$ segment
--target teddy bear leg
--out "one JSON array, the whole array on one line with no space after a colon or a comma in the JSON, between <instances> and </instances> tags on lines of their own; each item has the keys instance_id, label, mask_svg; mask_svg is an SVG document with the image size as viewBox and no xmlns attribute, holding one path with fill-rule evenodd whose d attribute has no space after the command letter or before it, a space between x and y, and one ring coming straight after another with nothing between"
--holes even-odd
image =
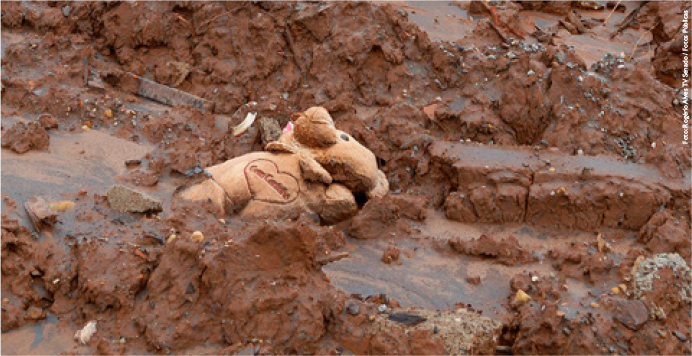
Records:
<instances>
[{"instance_id":1,"label":"teddy bear leg","mask_svg":"<svg viewBox=\"0 0 692 356\"><path fill-rule=\"evenodd\" d=\"M227 213L226 209L227 203L227 195L223 188L217 184L214 180L210 179L190 187L184 190L180 193L180 197L187 200L194 201L203 201L207 200L211 202L216 210L218 215L223 216Z\"/></svg>"},{"instance_id":2,"label":"teddy bear leg","mask_svg":"<svg viewBox=\"0 0 692 356\"><path fill-rule=\"evenodd\" d=\"M378 170L378 179L377 183L374 188L367 193L367 197L370 199L383 197L388 193L389 189L389 184L386 175L380 170Z\"/></svg>"},{"instance_id":3,"label":"teddy bear leg","mask_svg":"<svg viewBox=\"0 0 692 356\"><path fill-rule=\"evenodd\" d=\"M346 186L338 183L333 183L328 186L325 193L326 199L321 211L320 216L325 223L332 224L346 219L357 214L358 208L354 195Z\"/></svg>"}]
</instances>

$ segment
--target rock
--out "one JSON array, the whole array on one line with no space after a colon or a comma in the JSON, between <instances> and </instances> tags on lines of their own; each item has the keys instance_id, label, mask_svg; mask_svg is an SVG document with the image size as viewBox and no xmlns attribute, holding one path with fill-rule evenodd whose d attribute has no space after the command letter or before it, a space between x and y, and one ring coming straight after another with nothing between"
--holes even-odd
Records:
<instances>
[{"instance_id":1,"label":"rock","mask_svg":"<svg viewBox=\"0 0 692 356\"><path fill-rule=\"evenodd\" d=\"M36 320L42 319L45 317L44 310L40 308L31 306L27 309L26 316L27 319Z\"/></svg>"},{"instance_id":2,"label":"rock","mask_svg":"<svg viewBox=\"0 0 692 356\"><path fill-rule=\"evenodd\" d=\"M4 148L8 148L20 154L24 153L33 149L44 150L48 149L50 137L46 130L36 122L32 122L28 124L22 122L18 122L2 135L2 142L1 146Z\"/></svg>"},{"instance_id":3,"label":"rock","mask_svg":"<svg viewBox=\"0 0 692 356\"><path fill-rule=\"evenodd\" d=\"M259 128L261 140L263 146L270 142L277 141L282 134L282 130L277 119L271 118L263 117L259 119Z\"/></svg>"},{"instance_id":4,"label":"rock","mask_svg":"<svg viewBox=\"0 0 692 356\"><path fill-rule=\"evenodd\" d=\"M412 326L417 325L427 320L427 318L417 315L410 314L404 313L395 313L390 315L388 319L397 322L401 323L408 326Z\"/></svg>"},{"instance_id":5,"label":"rock","mask_svg":"<svg viewBox=\"0 0 692 356\"><path fill-rule=\"evenodd\" d=\"M48 114L42 114L41 116L40 114L38 121L40 126L47 130L53 129L57 129L59 124L57 119L55 119L52 115Z\"/></svg>"},{"instance_id":6,"label":"rock","mask_svg":"<svg viewBox=\"0 0 692 356\"><path fill-rule=\"evenodd\" d=\"M59 201L61 202L52 203L50 204L50 208L54 211L60 212L66 210L73 208L75 205L75 203L71 201Z\"/></svg>"},{"instance_id":7,"label":"rock","mask_svg":"<svg viewBox=\"0 0 692 356\"><path fill-rule=\"evenodd\" d=\"M615 310L613 314L613 318L625 325L628 329L637 330L648 321L649 314L645 304L638 300L618 300L615 305Z\"/></svg>"},{"instance_id":8,"label":"rock","mask_svg":"<svg viewBox=\"0 0 692 356\"><path fill-rule=\"evenodd\" d=\"M360 305L353 303L349 303L347 307L346 308L347 313L351 314L352 315L358 315L360 311Z\"/></svg>"},{"instance_id":9,"label":"rock","mask_svg":"<svg viewBox=\"0 0 692 356\"><path fill-rule=\"evenodd\" d=\"M108 203L112 209L121 212L135 213L158 212L162 210L162 203L152 198L145 194L120 185L112 187L107 194Z\"/></svg>"},{"instance_id":10,"label":"rock","mask_svg":"<svg viewBox=\"0 0 692 356\"><path fill-rule=\"evenodd\" d=\"M399 249L394 246L388 246L384 252L381 258L382 262L386 264L390 264L393 262L398 262L400 256L400 252Z\"/></svg>"},{"instance_id":11,"label":"rock","mask_svg":"<svg viewBox=\"0 0 692 356\"><path fill-rule=\"evenodd\" d=\"M674 336L676 336L679 340L683 342L687 341L687 337L681 332L676 330L672 332Z\"/></svg>"},{"instance_id":12,"label":"rock","mask_svg":"<svg viewBox=\"0 0 692 356\"><path fill-rule=\"evenodd\" d=\"M195 241L199 242L203 242L204 240L204 236L202 232L198 231L194 231L191 236L190 238Z\"/></svg>"},{"instance_id":13,"label":"rock","mask_svg":"<svg viewBox=\"0 0 692 356\"><path fill-rule=\"evenodd\" d=\"M57 222L57 215L55 212L42 197L34 197L27 200L24 204L25 209L35 229L39 231L46 225L51 226Z\"/></svg>"},{"instance_id":14,"label":"rock","mask_svg":"<svg viewBox=\"0 0 692 356\"><path fill-rule=\"evenodd\" d=\"M64 17L68 17L71 11L71 7L69 6L64 6L60 8Z\"/></svg>"},{"instance_id":15,"label":"rock","mask_svg":"<svg viewBox=\"0 0 692 356\"><path fill-rule=\"evenodd\" d=\"M530 300L531 300L531 297L526 293L522 290L521 289L517 291L517 292L514 299L515 304L521 304Z\"/></svg>"}]
</instances>

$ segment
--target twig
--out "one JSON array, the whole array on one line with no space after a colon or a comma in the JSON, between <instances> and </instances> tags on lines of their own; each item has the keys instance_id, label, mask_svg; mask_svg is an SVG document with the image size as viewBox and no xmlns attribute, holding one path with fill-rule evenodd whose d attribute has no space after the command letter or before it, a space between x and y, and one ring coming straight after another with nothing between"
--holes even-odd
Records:
<instances>
[{"instance_id":1,"label":"twig","mask_svg":"<svg viewBox=\"0 0 692 356\"><path fill-rule=\"evenodd\" d=\"M607 23L610 17L611 17L618 7L621 1L622 0L618 0L617 2L610 13L606 18L604 22L604 26L608 24Z\"/></svg>"},{"instance_id":2,"label":"twig","mask_svg":"<svg viewBox=\"0 0 692 356\"><path fill-rule=\"evenodd\" d=\"M325 265L327 264L341 259L350 257L350 253L348 252L341 252L339 253L335 253L325 257L316 261L319 265Z\"/></svg>"},{"instance_id":3,"label":"twig","mask_svg":"<svg viewBox=\"0 0 692 356\"><path fill-rule=\"evenodd\" d=\"M638 46L640 42L644 37L645 36L653 30L649 30L642 34L642 35L635 44L635 45L628 60L631 61Z\"/></svg>"}]
</instances>

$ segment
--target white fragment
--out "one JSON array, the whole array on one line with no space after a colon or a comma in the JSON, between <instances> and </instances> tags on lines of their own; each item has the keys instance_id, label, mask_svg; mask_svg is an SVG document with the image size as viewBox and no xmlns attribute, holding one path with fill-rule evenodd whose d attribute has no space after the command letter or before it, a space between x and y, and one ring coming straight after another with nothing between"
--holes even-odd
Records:
<instances>
[{"instance_id":1,"label":"white fragment","mask_svg":"<svg viewBox=\"0 0 692 356\"><path fill-rule=\"evenodd\" d=\"M77 341L81 342L82 344L86 344L90 341L91 337L95 334L97 330L96 326L97 322L95 321L91 321L87 323L83 329L79 330L75 333L74 338Z\"/></svg>"},{"instance_id":2,"label":"white fragment","mask_svg":"<svg viewBox=\"0 0 692 356\"><path fill-rule=\"evenodd\" d=\"M237 126L232 129L232 132L234 136L239 136L243 134L254 122L257 115L256 111L251 113L248 113L245 119Z\"/></svg>"}]
</instances>

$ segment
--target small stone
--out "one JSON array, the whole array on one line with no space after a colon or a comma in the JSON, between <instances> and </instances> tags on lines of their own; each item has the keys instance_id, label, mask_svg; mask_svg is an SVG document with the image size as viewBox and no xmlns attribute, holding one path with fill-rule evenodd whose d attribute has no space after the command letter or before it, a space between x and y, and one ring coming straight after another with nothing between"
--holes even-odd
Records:
<instances>
[{"instance_id":1,"label":"small stone","mask_svg":"<svg viewBox=\"0 0 692 356\"><path fill-rule=\"evenodd\" d=\"M674 336L676 336L679 340L683 342L687 341L687 337L681 332L676 330L672 332Z\"/></svg>"},{"instance_id":2,"label":"small stone","mask_svg":"<svg viewBox=\"0 0 692 356\"><path fill-rule=\"evenodd\" d=\"M40 115L38 120L40 126L47 130L53 129L57 129L59 124L57 119L55 119L52 115L48 114L44 114Z\"/></svg>"},{"instance_id":3,"label":"small stone","mask_svg":"<svg viewBox=\"0 0 692 356\"><path fill-rule=\"evenodd\" d=\"M126 187L124 186L118 185L112 187L107 193L107 199L109 204L112 209L121 212L135 213L156 212L162 211L162 203L159 201L152 198L145 194Z\"/></svg>"},{"instance_id":4,"label":"small stone","mask_svg":"<svg viewBox=\"0 0 692 356\"><path fill-rule=\"evenodd\" d=\"M194 231L191 236L190 238L195 241L202 242L204 241L204 235L199 231Z\"/></svg>"},{"instance_id":5,"label":"small stone","mask_svg":"<svg viewBox=\"0 0 692 356\"><path fill-rule=\"evenodd\" d=\"M73 208L75 205L75 203L71 201L59 201L61 202L51 203L50 206L53 211L58 211L58 212Z\"/></svg>"},{"instance_id":6,"label":"small stone","mask_svg":"<svg viewBox=\"0 0 692 356\"><path fill-rule=\"evenodd\" d=\"M125 161L125 163L126 167L133 167L140 166L142 162L140 159L131 159L133 160L129 160Z\"/></svg>"},{"instance_id":7,"label":"small stone","mask_svg":"<svg viewBox=\"0 0 692 356\"><path fill-rule=\"evenodd\" d=\"M658 330L657 331L660 337L665 338L667 337L667 333L664 330L660 329Z\"/></svg>"},{"instance_id":8,"label":"small stone","mask_svg":"<svg viewBox=\"0 0 692 356\"><path fill-rule=\"evenodd\" d=\"M598 308L599 306L599 304L595 302L593 302L589 305L593 308Z\"/></svg>"},{"instance_id":9,"label":"small stone","mask_svg":"<svg viewBox=\"0 0 692 356\"><path fill-rule=\"evenodd\" d=\"M583 156L584 152L582 149L578 149L577 154L581 156L582 154Z\"/></svg>"},{"instance_id":10,"label":"small stone","mask_svg":"<svg viewBox=\"0 0 692 356\"><path fill-rule=\"evenodd\" d=\"M221 218L217 220L222 224L226 224L226 223L225 219Z\"/></svg>"},{"instance_id":11,"label":"small stone","mask_svg":"<svg viewBox=\"0 0 692 356\"><path fill-rule=\"evenodd\" d=\"M351 314L352 315L358 315L360 311L360 305L359 305L355 303L349 303L347 307L346 308L347 313Z\"/></svg>"},{"instance_id":12,"label":"small stone","mask_svg":"<svg viewBox=\"0 0 692 356\"><path fill-rule=\"evenodd\" d=\"M45 317L43 309L36 307L30 306L27 310L26 315L27 319L36 320L42 319Z\"/></svg>"},{"instance_id":13,"label":"small stone","mask_svg":"<svg viewBox=\"0 0 692 356\"><path fill-rule=\"evenodd\" d=\"M88 127L90 126L84 125L80 128L82 128L82 131L86 132L92 130Z\"/></svg>"},{"instance_id":14,"label":"small stone","mask_svg":"<svg viewBox=\"0 0 692 356\"><path fill-rule=\"evenodd\" d=\"M387 310L387 306L384 304L382 304L377 307L377 308L379 312L385 312Z\"/></svg>"},{"instance_id":15,"label":"small stone","mask_svg":"<svg viewBox=\"0 0 692 356\"><path fill-rule=\"evenodd\" d=\"M166 243L168 244L172 243L173 240L177 238L177 236L178 235L172 234L167 238Z\"/></svg>"},{"instance_id":16,"label":"small stone","mask_svg":"<svg viewBox=\"0 0 692 356\"><path fill-rule=\"evenodd\" d=\"M649 313L644 303L638 300L617 300L615 304L615 309L613 314L613 318L620 322L629 329L633 330L637 330L648 321Z\"/></svg>"},{"instance_id":17,"label":"small stone","mask_svg":"<svg viewBox=\"0 0 692 356\"><path fill-rule=\"evenodd\" d=\"M615 295L619 294L621 292L619 288L618 287L615 287L611 288L610 292Z\"/></svg>"},{"instance_id":18,"label":"small stone","mask_svg":"<svg viewBox=\"0 0 692 356\"><path fill-rule=\"evenodd\" d=\"M68 17L71 11L71 7L69 6L64 6L60 8L64 17Z\"/></svg>"},{"instance_id":19,"label":"small stone","mask_svg":"<svg viewBox=\"0 0 692 356\"><path fill-rule=\"evenodd\" d=\"M557 316L559 317L563 317L565 316L565 312L564 312L560 310L559 309L556 313Z\"/></svg>"},{"instance_id":20,"label":"small stone","mask_svg":"<svg viewBox=\"0 0 692 356\"><path fill-rule=\"evenodd\" d=\"M114 115L111 109L106 109L104 112L105 116L108 118L112 118Z\"/></svg>"},{"instance_id":21,"label":"small stone","mask_svg":"<svg viewBox=\"0 0 692 356\"><path fill-rule=\"evenodd\" d=\"M521 304L531 300L531 298L527 293L520 289L521 290L518 290L515 296L514 301L517 304Z\"/></svg>"},{"instance_id":22,"label":"small stone","mask_svg":"<svg viewBox=\"0 0 692 356\"><path fill-rule=\"evenodd\" d=\"M551 167L547 170L552 173L556 171L557 170L553 167Z\"/></svg>"}]
</instances>

